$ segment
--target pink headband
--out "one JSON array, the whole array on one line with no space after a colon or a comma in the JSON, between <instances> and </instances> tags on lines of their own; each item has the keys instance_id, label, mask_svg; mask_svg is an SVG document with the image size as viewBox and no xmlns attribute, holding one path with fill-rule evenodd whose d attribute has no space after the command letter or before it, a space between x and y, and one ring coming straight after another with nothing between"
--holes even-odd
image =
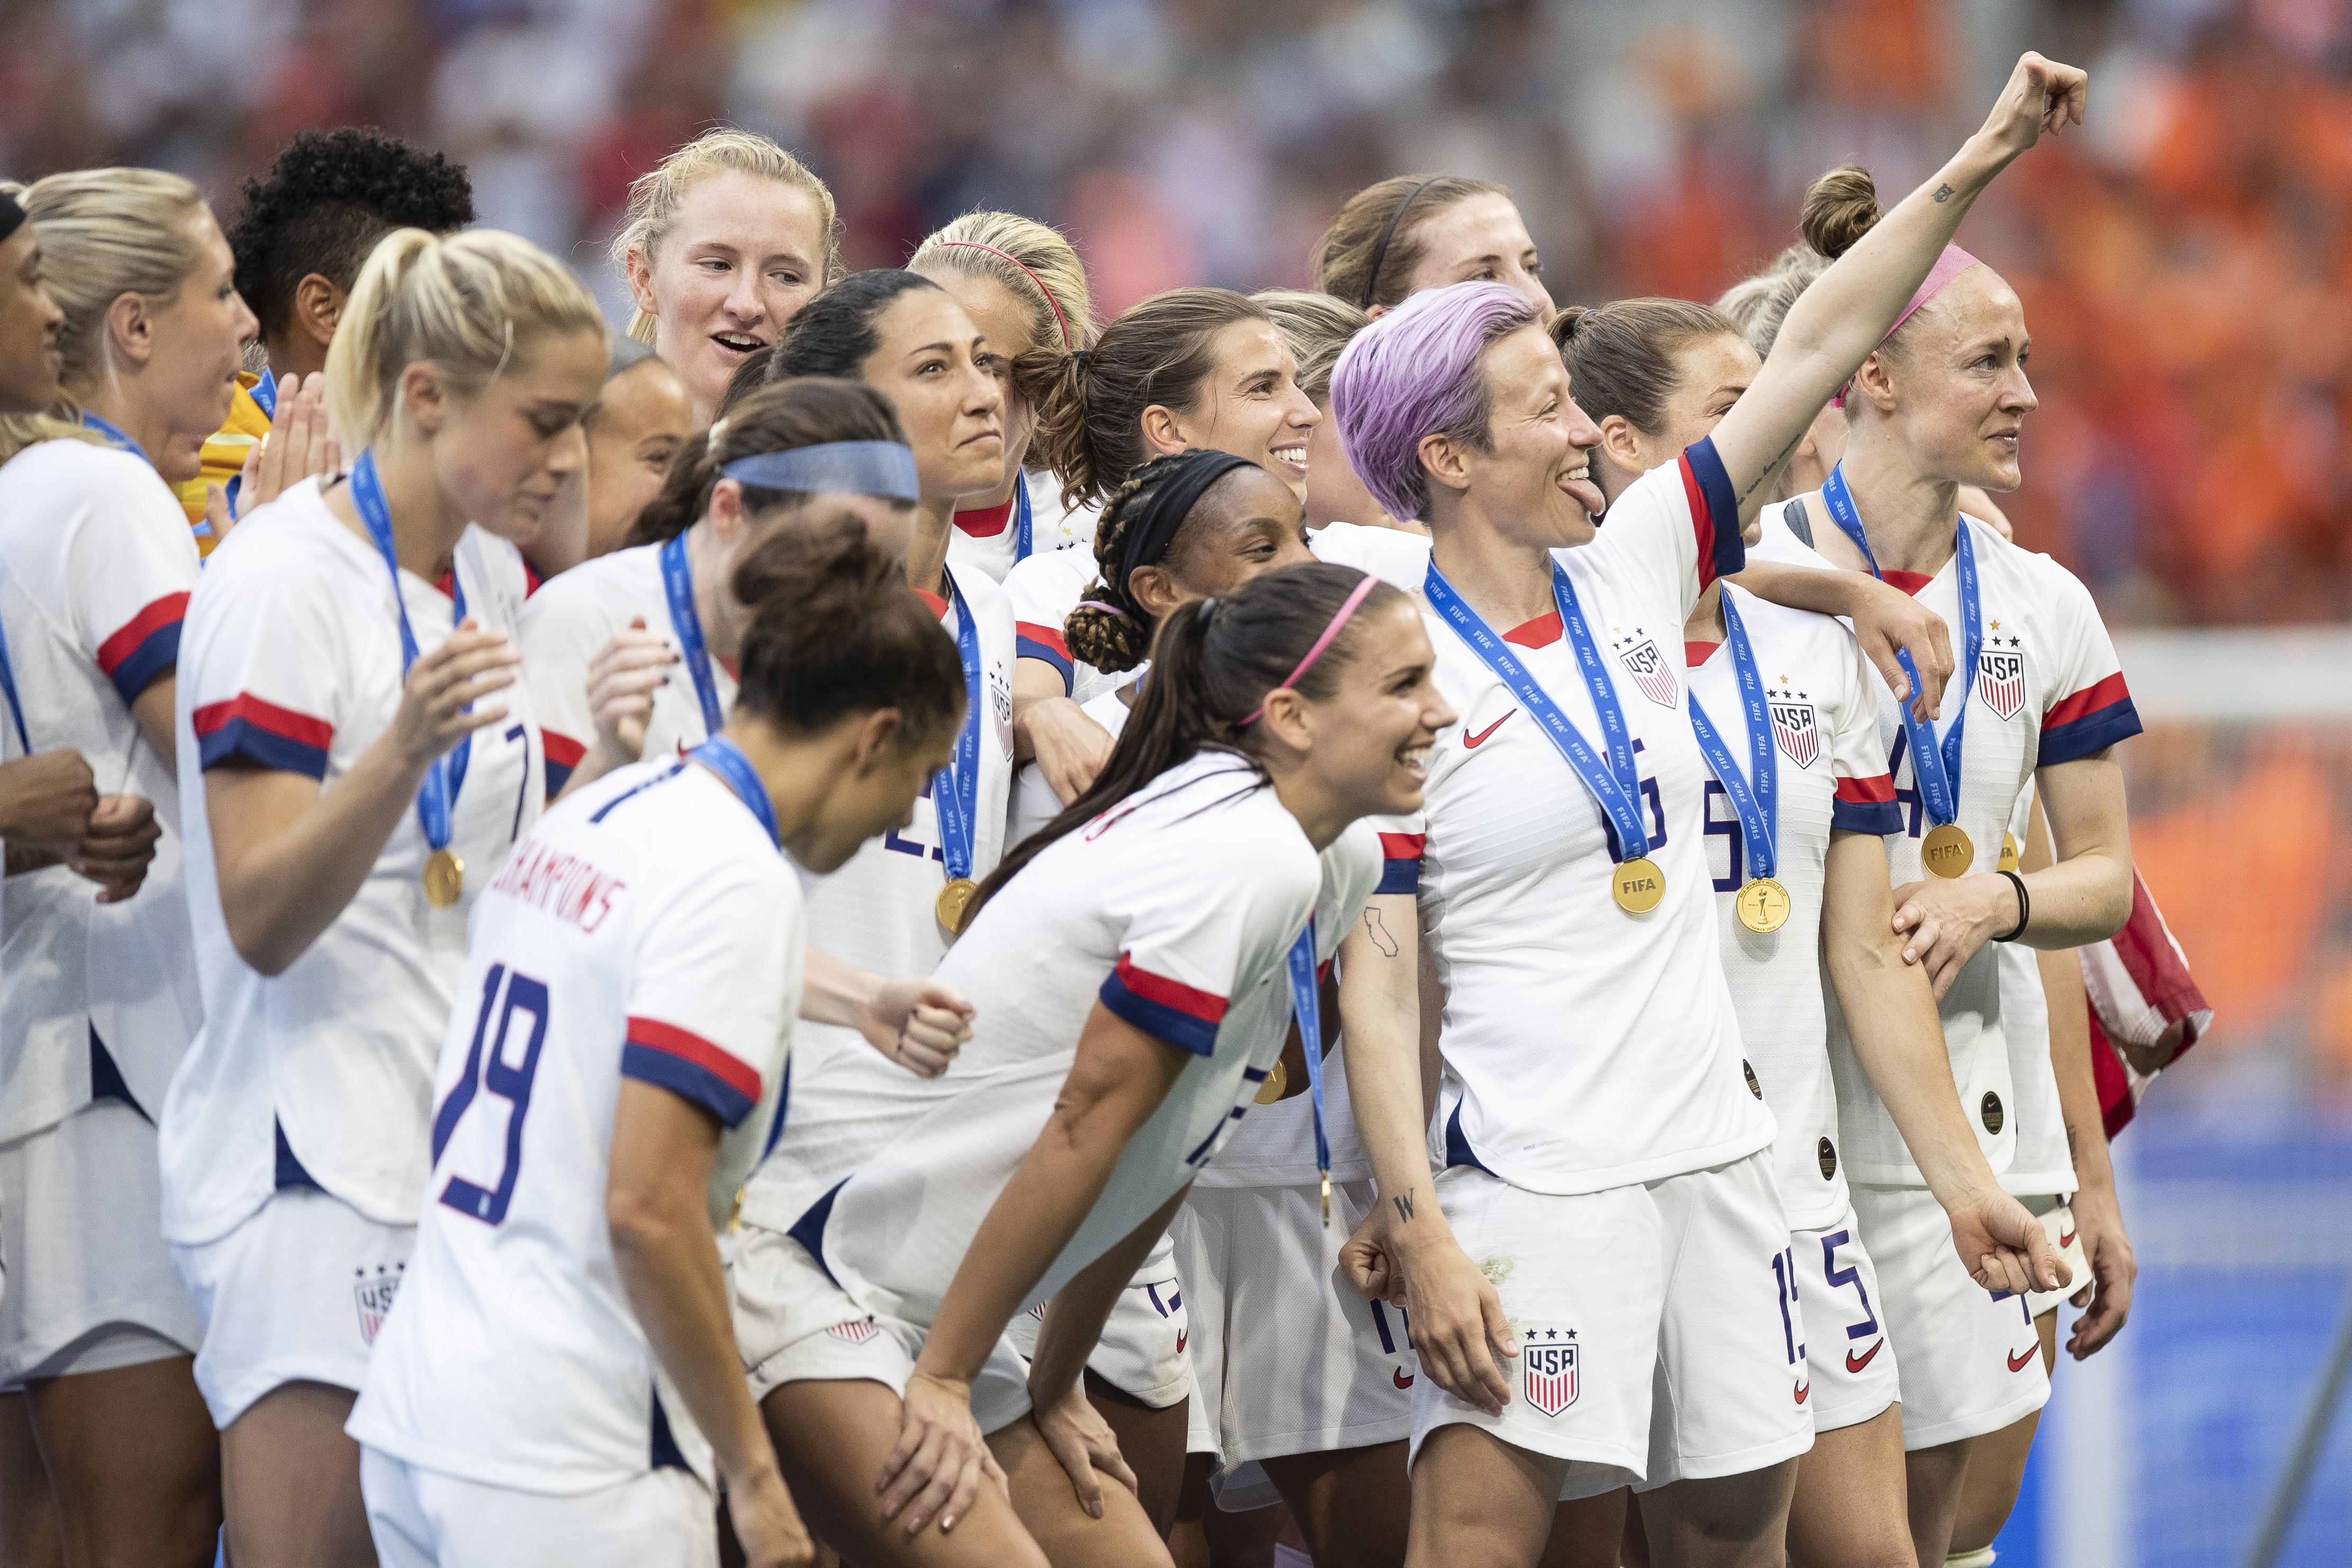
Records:
<instances>
[{"instance_id":1,"label":"pink headband","mask_svg":"<svg viewBox=\"0 0 2352 1568\"><path fill-rule=\"evenodd\" d=\"M1351 592L1324 631L1287 678L1273 689L1291 689L1311 668L1335 639L1364 599L1379 585L1381 579L1367 573ZM1259 707L1237 721L1234 728L1244 728L1257 720L1265 710L1263 699Z\"/></svg>"},{"instance_id":2,"label":"pink headband","mask_svg":"<svg viewBox=\"0 0 2352 1568\"><path fill-rule=\"evenodd\" d=\"M1920 309L1944 289L1965 269L1978 263L1979 258L1955 245L1948 245L1906 306L1885 336L1890 338ZM1844 400L1843 387L1832 401L1831 406L1842 407Z\"/></svg>"},{"instance_id":3,"label":"pink headband","mask_svg":"<svg viewBox=\"0 0 2352 1568\"><path fill-rule=\"evenodd\" d=\"M1066 350L1075 347L1068 322L1053 293L1029 267L1008 252L982 242L957 239L938 242L943 247L956 247L979 248L1005 259L1023 271L1038 289L1048 303L1064 336Z\"/></svg>"}]
</instances>

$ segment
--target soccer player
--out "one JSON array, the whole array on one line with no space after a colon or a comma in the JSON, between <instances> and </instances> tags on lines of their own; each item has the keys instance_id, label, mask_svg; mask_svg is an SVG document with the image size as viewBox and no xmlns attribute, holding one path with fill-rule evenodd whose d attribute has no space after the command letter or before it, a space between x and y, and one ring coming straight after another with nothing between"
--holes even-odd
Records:
<instances>
[{"instance_id":1,"label":"soccer player","mask_svg":"<svg viewBox=\"0 0 2352 1568\"><path fill-rule=\"evenodd\" d=\"M189 607L175 728L204 1026L162 1108L166 1236L205 1326L196 1375L223 1440L229 1556L243 1568L373 1563L358 1488L358 1447L341 1431L412 1247L428 1164L433 1063L463 978L467 916L546 796L541 743L513 640L526 574L515 545L468 521L531 527L583 458L578 422L606 373L605 331L594 301L561 264L514 236L478 229L450 238L406 228L386 237L361 270L328 357L334 423L362 443L349 478L305 481L252 516L205 573Z\"/></svg>"},{"instance_id":2,"label":"soccer player","mask_svg":"<svg viewBox=\"0 0 2352 1568\"><path fill-rule=\"evenodd\" d=\"M0 972L0 1244L10 1275L0 1313L0 1388L18 1390L42 1449L69 1561L110 1557L201 1565L219 1521L218 1457L191 1373L202 1328L163 1247L154 1121L201 1016L181 868L172 714L184 611L200 574L196 549L167 481L195 473L197 447L226 411L242 342L254 326L233 285L231 254L196 187L179 176L134 168L50 175L24 196L49 289L60 307L61 396L45 415L7 419L0 444L0 757L59 747L79 754L100 789L80 845L45 857L13 840L0 912L9 941ZM109 840L153 868L99 873L89 839Z\"/></svg>"},{"instance_id":3,"label":"soccer player","mask_svg":"<svg viewBox=\"0 0 2352 1568\"><path fill-rule=\"evenodd\" d=\"M2005 492L2020 484L2019 435L2036 401L2024 367L2030 342L2019 299L1994 271L1956 247L1945 253L1887 340L1864 363L1845 394L1846 456L1823 486L1768 519L1765 549L1813 550L1835 564L1869 566L1946 618L1963 653L1964 697L1941 731L1881 716L1906 830L1888 840L1906 961L1924 967L1939 997L1953 1076L1986 1156L2010 1192L2036 1198L2075 1193L2079 1177L2067 1145L2097 1126L2095 1093L2068 1111L2052 1060L2051 1027L2027 976L2003 985L2001 942L2063 951L2110 936L2128 917L2132 898L2125 790L2111 748L2140 729L2111 644L2086 590L2050 559L2022 551L1962 510L1961 484ZM1902 1363L1912 1530L1922 1563L1944 1557L1973 1442L2040 1409L2049 1393L2028 1301L1965 1292L1935 1233L1939 1215L1874 1096L1846 1079L1847 1030L1836 1012L1831 1018L1855 1205L1885 1284L1890 1340ZM2094 1292L2072 1348L2088 1354L2120 1328L2130 1284L2130 1251L2111 1198L2094 1184L2075 1208ZM1839 256L1884 225L1867 174L1844 168L1818 182L1806 205L1806 237L1825 255ZM2037 793L2054 840L2055 865L2027 870L2015 858L2021 795Z\"/></svg>"},{"instance_id":4,"label":"soccer player","mask_svg":"<svg viewBox=\"0 0 2352 1568\"><path fill-rule=\"evenodd\" d=\"M857 1563L1166 1563L1119 1462L1076 1382L1108 1310L1277 1061L1293 1015L1312 1046L1319 1014L1315 975L1383 873L1378 836L1360 818L1412 807L1433 733L1453 718L1429 687L1427 644L1403 595L1351 569L1314 564L1283 570L1180 610L1160 630L1152 674L1110 763L1089 792L1000 868L981 914L940 969L978 1005L975 1042L940 1079L906 1080L860 1053L835 1054L796 1082L791 1129L748 1193L735 1279L740 1341L793 1489L827 1539ZM1001 1335L1016 1310L1052 1298L1027 1377ZM1017 1525L981 1474L999 1465L1010 1486Z\"/></svg>"},{"instance_id":5,"label":"soccer player","mask_svg":"<svg viewBox=\"0 0 2352 1568\"><path fill-rule=\"evenodd\" d=\"M925 239L907 266L954 295L990 343L989 361L1006 388L1006 479L998 489L959 506L950 540L950 558L977 566L997 581L1034 554L1082 547L1092 539L1095 519L1092 507L1070 505L1049 474L1032 479L1023 470L1035 424L1031 390L1053 374L1063 356L1088 347L1097 331L1086 272L1075 250L1059 232L1034 220L1003 212L974 212L960 217Z\"/></svg>"},{"instance_id":6,"label":"soccer player","mask_svg":"<svg viewBox=\"0 0 2352 1568\"><path fill-rule=\"evenodd\" d=\"M589 450L583 480L585 510L583 559L599 558L626 546L644 509L659 494L674 458L698 433L684 384L675 370L639 340L624 337L614 342L613 365L598 401L584 422Z\"/></svg>"},{"instance_id":7,"label":"soccer player","mask_svg":"<svg viewBox=\"0 0 2352 1568\"><path fill-rule=\"evenodd\" d=\"M1648 1542L1661 1561L1744 1567L1780 1563L1796 1458L1813 1440L1793 1354L1803 1319L1786 1291L1788 1227L1769 1165L1773 1122L1745 1085L1705 863L1703 765L1669 649L1709 583L1741 567L1743 525L1815 411L1871 353L1986 184L2049 127L2081 118L2084 74L2027 55L1980 132L1794 309L1773 358L1712 435L1630 486L1600 530L1588 458L1598 439L1533 305L1498 284L1462 284L1410 300L1358 336L1334 374L1334 406L1351 460L1390 515L1422 517L1435 539L1425 593L1439 631L1439 683L1464 722L1433 763L1420 906L1378 900L1395 1011L1410 1016L1423 928L1444 994L1440 1106L1446 1167L1431 1190L1412 1034L1399 1027L1349 1041L1350 1091L1383 1198L1353 1274L1370 1292L1409 1304L1423 1377L1415 1388L1411 1563L1538 1562L1559 1500L1643 1480L1654 1454L1672 1453L1680 1479L1641 1499ZM1988 1280L2014 1247L2003 1242L1973 1261Z\"/></svg>"},{"instance_id":8,"label":"soccer player","mask_svg":"<svg viewBox=\"0 0 2352 1568\"><path fill-rule=\"evenodd\" d=\"M612 242L611 258L627 281L635 308L628 333L649 345L677 372L687 389L696 429L709 426L735 371L752 354L775 342L796 311L842 273L835 198L826 184L796 158L763 135L720 126L685 144L631 185L625 223Z\"/></svg>"},{"instance_id":9,"label":"soccer player","mask_svg":"<svg viewBox=\"0 0 2352 1568\"><path fill-rule=\"evenodd\" d=\"M2057 1284L2056 1252L2001 1187L1973 1138L1949 1078L1933 994L1918 968L1901 964L1883 836L1902 826L1878 732L1877 683L1849 632L1832 618L1786 609L1717 581L1701 595L1683 631L1689 711L1706 766L1705 829L1722 957L1751 1082L1777 1121L1771 1163L1790 1226L1787 1295L1807 1304L1802 1380L1816 1440L1801 1462L1788 1530L1792 1558L1808 1568L1873 1568L1910 1552L1895 1360L1873 1302L1885 1300L1847 1193L1823 1006L1823 974L1840 999L1860 1063L1880 1092L1943 1208L1964 1265L1983 1236L2023 1238L2033 1257L2003 1288ZM1757 376L1759 358L1726 317L1690 301L1652 298L1565 311L1552 322L1580 407L1599 423L1594 477L1612 504L1641 476L1706 437ZM1654 1454L1643 1490L1676 1479L1675 1454Z\"/></svg>"},{"instance_id":10,"label":"soccer player","mask_svg":"<svg viewBox=\"0 0 2352 1568\"><path fill-rule=\"evenodd\" d=\"M1555 308L1543 279L1539 253L1507 188L1465 176L1407 174L1379 181L1352 195L1318 242L1314 255L1318 289L1377 317L1416 292L1465 281L1496 281L1513 289L1548 318Z\"/></svg>"},{"instance_id":11,"label":"soccer player","mask_svg":"<svg viewBox=\"0 0 2352 1568\"><path fill-rule=\"evenodd\" d=\"M916 793L949 755L960 723L964 684L952 641L907 588L896 552L868 540L863 520L849 512L772 534L740 570L749 624L740 637L741 682L723 729L680 757L666 752L594 782L541 818L488 890L472 927L466 976L435 1075L434 1161L415 1256L352 1419L378 1556L390 1568L478 1563L570 1567L717 1563L713 1486L722 1476L733 1533L756 1568L808 1562L810 1548L736 1357L717 1235L782 1117L805 917L795 865L822 875L908 815Z\"/></svg>"}]
</instances>

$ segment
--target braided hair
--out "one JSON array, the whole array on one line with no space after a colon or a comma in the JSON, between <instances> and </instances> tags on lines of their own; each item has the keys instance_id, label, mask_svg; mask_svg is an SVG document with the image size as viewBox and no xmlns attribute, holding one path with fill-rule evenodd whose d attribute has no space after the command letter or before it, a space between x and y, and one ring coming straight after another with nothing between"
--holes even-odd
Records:
<instances>
[{"instance_id":1,"label":"braided hair","mask_svg":"<svg viewBox=\"0 0 2352 1568\"><path fill-rule=\"evenodd\" d=\"M1133 669L1147 659L1157 623L1133 593L1129 582L1130 570L1181 558L1186 546L1186 527L1202 501L1229 474L1252 465L1227 454L1191 448L1157 458L1141 466L1115 491L1097 523L1094 544L1099 576L1064 622L1065 641L1073 657L1108 674ZM1138 529L1168 531L1155 546L1156 532L1139 541L1132 536ZM1154 551L1147 559L1130 559L1138 547ZM1183 511L1172 518L1161 510L1162 501Z\"/></svg>"}]
</instances>

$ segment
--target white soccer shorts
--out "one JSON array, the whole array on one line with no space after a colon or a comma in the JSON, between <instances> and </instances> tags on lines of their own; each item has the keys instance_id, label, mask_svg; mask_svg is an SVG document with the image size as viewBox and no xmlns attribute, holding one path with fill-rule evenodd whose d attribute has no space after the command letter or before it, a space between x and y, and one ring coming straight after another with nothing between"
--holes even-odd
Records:
<instances>
[{"instance_id":1,"label":"white soccer shorts","mask_svg":"<svg viewBox=\"0 0 2352 1568\"><path fill-rule=\"evenodd\" d=\"M1873 1419L1900 1398L1896 1355L1888 1339L1881 1307L1882 1295L1876 1270L1850 1204L1832 1225L1791 1232L1790 1247L1799 1299L1807 1330L1808 1395L1815 1433L1832 1431Z\"/></svg>"},{"instance_id":2,"label":"white soccer shorts","mask_svg":"<svg viewBox=\"0 0 2352 1568\"><path fill-rule=\"evenodd\" d=\"M1112 1307L1097 1345L1087 1363L1088 1369L1117 1389L1152 1409L1167 1409L1195 1392L1187 1349L1189 1327L1187 1299L1175 1264L1173 1240L1165 1235ZM1044 1314L1043 1305L1014 1316L1006 1334L1025 1363L1034 1356Z\"/></svg>"},{"instance_id":3,"label":"white soccer shorts","mask_svg":"<svg viewBox=\"0 0 2352 1568\"><path fill-rule=\"evenodd\" d=\"M657 1468L619 1485L564 1496L530 1492L475 1481L409 1464L373 1447L362 1448L362 1485L370 1530L383 1568L715 1568L719 1561L714 1494L690 1470Z\"/></svg>"},{"instance_id":4,"label":"white soccer shorts","mask_svg":"<svg viewBox=\"0 0 2352 1568\"><path fill-rule=\"evenodd\" d=\"M2029 1292L2027 1299L2029 1312L2037 1319L2051 1311L2092 1281L2090 1268L2071 1208L2071 1194L2027 1198L2022 1200L2036 1215L2070 1271L2070 1284L2058 1290Z\"/></svg>"}]
</instances>

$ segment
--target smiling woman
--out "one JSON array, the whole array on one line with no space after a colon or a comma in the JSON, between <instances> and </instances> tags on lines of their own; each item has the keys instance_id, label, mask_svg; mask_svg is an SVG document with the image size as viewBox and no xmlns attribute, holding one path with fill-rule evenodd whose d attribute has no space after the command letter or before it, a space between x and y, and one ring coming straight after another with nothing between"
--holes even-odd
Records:
<instances>
[{"instance_id":1,"label":"smiling woman","mask_svg":"<svg viewBox=\"0 0 2352 1568\"><path fill-rule=\"evenodd\" d=\"M796 311L841 271L835 199L827 185L789 152L756 133L720 127L684 145L631 186L625 223L613 241L611 255L628 280L635 308L629 335L653 346L685 381L697 427L708 424L735 370L752 353L775 342Z\"/></svg>"}]
</instances>

